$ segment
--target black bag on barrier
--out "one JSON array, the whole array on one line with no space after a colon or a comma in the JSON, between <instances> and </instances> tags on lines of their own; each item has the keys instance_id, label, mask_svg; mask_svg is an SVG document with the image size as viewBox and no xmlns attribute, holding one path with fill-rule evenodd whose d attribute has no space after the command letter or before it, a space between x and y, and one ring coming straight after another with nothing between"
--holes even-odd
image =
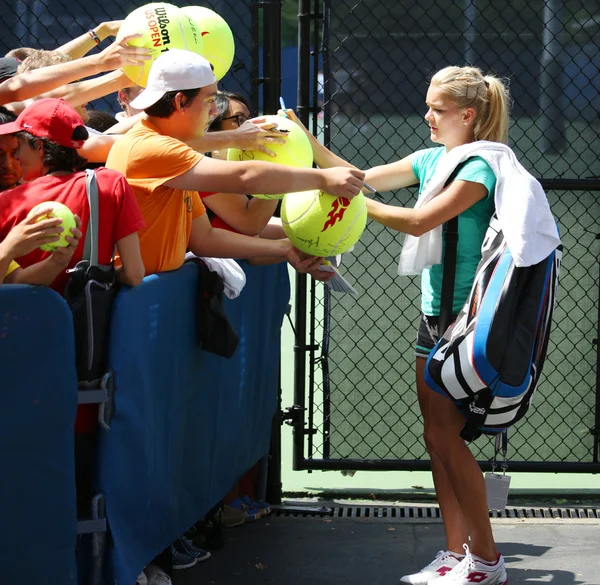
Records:
<instances>
[{"instance_id":1,"label":"black bag on barrier","mask_svg":"<svg viewBox=\"0 0 600 585\"><path fill-rule=\"evenodd\" d=\"M239 338L236 332L228 320L223 307L223 297L224 285L222 279L217 273L210 270L200 258L193 258L187 261L194 263L198 269L198 273L196 319L197 339L203 350L213 353L222 357L230 358L234 354L239 342Z\"/></svg>"},{"instance_id":2,"label":"black bag on barrier","mask_svg":"<svg viewBox=\"0 0 600 585\"><path fill-rule=\"evenodd\" d=\"M96 176L93 170L86 170L86 188L90 210L90 217L85 239L83 258L75 267L68 271L71 276L65 291L65 298L72 311L75 333L76 355L76 364L79 381L90 384L98 382L106 372L107 367L109 332L112 307L117 292L118 286L114 265L104 266L98 264L98 239L99 227L98 194Z\"/></svg>"}]
</instances>

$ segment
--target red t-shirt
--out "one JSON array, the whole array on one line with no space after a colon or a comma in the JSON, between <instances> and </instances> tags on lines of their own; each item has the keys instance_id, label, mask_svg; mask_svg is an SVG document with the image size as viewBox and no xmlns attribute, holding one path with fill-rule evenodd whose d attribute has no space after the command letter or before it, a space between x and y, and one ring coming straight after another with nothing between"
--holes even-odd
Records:
<instances>
[{"instance_id":1,"label":"red t-shirt","mask_svg":"<svg viewBox=\"0 0 600 585\"><path fill-rule=\"evenodd\" d=\"M47 175L36 180L19 186L11 190L0 193L0 242L4 239L12 228L24 219L35 205L45 201L58 201L68 206L70 210L81 218L83 235L68 267L72 267L82 258L86 231L89 223L89 209L84 172L65 175ZM146 226L132 190L121 173L101 167L96 170L98 190L99 233L98 244L98 263L103 264L110 264L117 241ZM96 427L98 406L94 404L78 406L75 433L91 433ZM26 256L19 258L18 263L24 268L48 257L49 253L36 250ZM57 277L51 287L62 295L70 276L65 271Z\"/></svg>"},{"instance_id":2,"label":"red t-shirt","mask_svg":"<svg viewBox=\"0 0 600 585\"><path fill-rule=\"evenodd\" d=\"M89 221L89 208L86 190L86 177L84 171L65 175L48 175L10 190L0 193L0 242L4 239L12 228L24 219L35 205L45 201L57 201L66 205L75 214L81 218L83 235L68 267L72 268L82 259L85 237ZM101 167L96 170L98 188L99 216L98 260L99 264L110 264L117 241L145 227L145 223L131 188L121 173ZM16 259L21 267L26 267L45 259L49 254L38 249L23 257ZM56 278L51 287L62 295L70 276L65 271Z\"/></svg>"},{"instance_id":3,"label":"red t-shirt","mask_svg":"<svg viewBox=\"0 0 600 585\"><path fill-rule=\"evenodd\" d=\"M212 218L211 223L212 227L222 229L236 233L242 233L237 230L228 224L222 219L213 213L214 217ZM217 192L199 192L201 199L208 197L215 194Z\"/></svg>"}]
</instances>

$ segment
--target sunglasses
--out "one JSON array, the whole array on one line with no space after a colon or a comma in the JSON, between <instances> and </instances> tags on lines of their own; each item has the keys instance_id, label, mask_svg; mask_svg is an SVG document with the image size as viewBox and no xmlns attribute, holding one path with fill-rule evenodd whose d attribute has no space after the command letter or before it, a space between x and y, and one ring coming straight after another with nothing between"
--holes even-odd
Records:
<instances>
[{"instance_id":1,"label":"sunglasses","mask_svg":"<svg viewBox=\"0 0 600 585\"><path fill-rule=\"evenodd\" d=\"M244 123L250 119L246 116L242 114L238 114L230 116L221 119L222 122L228 120L230 120L235 119L237 123L238 126L240 126Z\"/></svg>"}]
</instances>

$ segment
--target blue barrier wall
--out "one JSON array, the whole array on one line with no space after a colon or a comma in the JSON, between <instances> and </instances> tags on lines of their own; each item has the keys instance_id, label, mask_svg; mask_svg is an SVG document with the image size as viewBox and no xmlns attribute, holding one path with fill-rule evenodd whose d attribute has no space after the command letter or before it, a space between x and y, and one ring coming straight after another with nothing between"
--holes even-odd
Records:
<instances>
[{"instance_id":1,"label":"blue barrier wall","mask_svg":"<svg viewBox=\"0 0 600 585\"><path fill-rule=\"evenodd\" d=\"M77 405L77 385L71 312L62 298L52 290L42 287L7 285L0 288L0 440L0 583L14 585L36 585L44 583L72 584L76 582L75 553L77 522L74 467L74 424Z\"/></svg>"},{"instance_id":2,"label":"blue barrier wall","mask_svg":"<svg viewBox=\"0 0 600 585\"><path fill-rule=\"evenodd\" d=\"M192 263L177 271L148 277L135 289L124 289L118 294L112 321L110 359L115 385L115 412L108 431L100 431L98 486L106 495L107 516L114 543L107 553L107 569L113 584L131 585L142 567L221 499L246 470L268 452L271 420L277 404L281 325L289 299L289 281L286 264L268 267L253 267L243 263L248 281L238 300L225 300L226 313L241 339L233 358L226 359L198 350L195 340L195 291L198 271ZM1 286L0 291L0 406L6 424L0 425L0 455L2 466L0 485L0 517L3 523L0 550L1 581L14 585L36 585L40 583L75 584L76 505L74 484L73 435L77 395L71 314L63 300L52 291L39 287Z\"/></svg>"},{"instance_id":3,"label":"blue barrier wall","mask_svg":"<svg viewBox=\"0 0 600 585\"><path fill-rule=\"evenodd\" d=\"M115 395L115 414L108 430L101 433L99 488L106 494L107 510L114 546L110 553L113 583L121 585L130 585L145 564L196 521L229 491L242 474L268 451L271 419L276 409L281 324L289 298L289 282L286 265L267 267L244 266L249 281L239 298L225 303L227 315L240 337L240 343L233 357L226 359L199 350L195 344L195 298L196 266L188 264L178 271L149 277L138 287L120 293L114 309L111 336L111 365L114 371Z\"/></svg>"}]
</instances>

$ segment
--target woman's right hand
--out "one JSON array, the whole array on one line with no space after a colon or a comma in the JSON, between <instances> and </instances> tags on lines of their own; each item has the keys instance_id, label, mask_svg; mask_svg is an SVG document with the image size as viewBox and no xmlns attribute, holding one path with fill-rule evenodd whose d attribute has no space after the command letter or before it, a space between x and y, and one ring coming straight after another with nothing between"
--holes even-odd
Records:
<instances>
[{"instance_id":1,"label":"woman's right hand","mask_svg":"<svg viewBox=\"0 0 600 585\"><path fill-rule=\"evenodd\" d=\"M312 136L312 135L300 120L292 109L288 109L284 110L280 108L277 113L279 115L287 118L298 125L307 135Z\"/></svg>"}]
</instances>

